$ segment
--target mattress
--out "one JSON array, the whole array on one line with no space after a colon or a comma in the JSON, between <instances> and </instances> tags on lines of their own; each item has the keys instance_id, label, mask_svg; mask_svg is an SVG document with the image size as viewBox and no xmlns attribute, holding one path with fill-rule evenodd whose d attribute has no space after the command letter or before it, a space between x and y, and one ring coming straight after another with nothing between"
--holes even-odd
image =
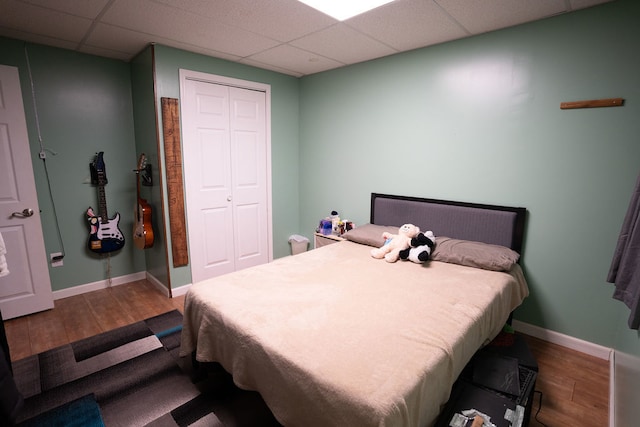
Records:
<instances>
[{"instance_id":1,"label":"mattress","mask_svg":"<svg viewBox=\"0 0 640 427\"><path fill-rule=\"evenodd\" d=\"M186 296L181 351L183 357L194 353L198 361L220 363L233 377L235 383L241 388L258 391L279 422L286 426L430 426L447 400L454 381L475 352L499 333L510 314L529 293L521 268L517 264L508 272L498 272L436 261L419 264L403 261L390 263L370 257L370 246L344 241L266 264L207 280L192 286Z\"/></svg>"}]
</instances>

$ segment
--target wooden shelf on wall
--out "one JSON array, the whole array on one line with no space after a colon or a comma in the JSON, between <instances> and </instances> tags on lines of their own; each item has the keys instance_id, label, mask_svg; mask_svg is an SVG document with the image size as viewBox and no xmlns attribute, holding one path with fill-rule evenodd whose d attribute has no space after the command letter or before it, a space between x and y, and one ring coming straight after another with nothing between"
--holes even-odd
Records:
<instances>
[{"instance_id":1,"label":"wooden shelf on wall","mask_svg":"<svg viewBox=\"0 0 640 427\"><path fill-rule=\"evenodd\" d=\"M567 102L563 102L559 105L561 109L574 109L589 108L610 107L621 106L625 103L623 98L609 98L607 99L586 100L580 101Z\"/></svg>"}]
</instances>

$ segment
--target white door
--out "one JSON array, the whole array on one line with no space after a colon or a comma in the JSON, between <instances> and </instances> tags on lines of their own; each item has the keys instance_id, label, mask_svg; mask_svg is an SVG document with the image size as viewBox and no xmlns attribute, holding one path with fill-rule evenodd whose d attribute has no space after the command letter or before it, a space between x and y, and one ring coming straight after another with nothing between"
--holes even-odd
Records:
<instances>
[{"instance_id":1,"label":"white door","mask_svg":"<svg viewBox=\"0 0 640 427\"><path fill-rule=\"evenodd\" d=\"M0 277L0 307L4 320L48 309L53 308L53 299L37 197L20 85L18 68L0 65L0 232L6 248L6 258L8 274Z\"/></svg>"},{"instance_id":2,"label":"white door","mask_svg":"<svg viewBox=\"0 0 640 427\"><path fill-rule=\"evenodd\" d=\"M196 283L205 279L267 262L271 259L270 251L269 182L269 163L266 112L266 95L264 91L246 89L197 79L183 78L181 106L185 187L192 283Z\"/></svg>"},{"instance_id":3,"label":"white door","mask_svg":"<svg viewBox=\"0 0 640 427\"><path fill-rule=\"evenodd\" d=\"M267 176L265 122L265 92L230 87L230 128L232 201L234 225L235 268L237 270L268 262L267 226L267 199L266 190Z\"/></svg>"}]
</instances>

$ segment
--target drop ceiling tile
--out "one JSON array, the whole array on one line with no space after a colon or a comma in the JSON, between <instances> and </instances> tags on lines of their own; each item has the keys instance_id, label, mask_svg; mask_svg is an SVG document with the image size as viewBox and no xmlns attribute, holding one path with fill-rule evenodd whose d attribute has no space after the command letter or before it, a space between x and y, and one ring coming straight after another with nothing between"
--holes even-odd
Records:
<instances>
[{"instance_id":1,"label":"drop ceiling tile","mask_svg":"<svg viewBox=\"0 0 640 427\"><path fill-rule=\"evenodd\" d=\"M1 7L2 12L0 15L0 26L8 29L12 29L39 36L50 37L56 39L76 42L80 42L91 25L92 21L88 19L52 10L13 0L2 0Z\"/></svg>"},{"instance_id":2,"label":"drop ceiling tile","mask_svg":"<svg viewBox=\"0 0 640 427\"><path fill-rule=\"evenodd\" d=\"M156 43L205 55L235 61L241 59L238 56L230 55L217 51L183 43L157 36L153 36L105 24L97 24L94 29L86 40L86 49L103 49L105 52L110 50L127 53L130 60L150 44Z\"/></svg>"},{"instance_id":3,"label":"drop ceiling tile","mask_svg":"<svg viewBox=\"0 0 640 427\"><path fill-rule=\"evenodd\" d=\"M469 36L608 2L612 0L399 0L341 23L295 0L4 0L0 0L0 35L26 41L120 59L135 55L149 43L158 43L196 53L239 62L296 76L310 74L395 53Z\"/></svg>"},{"instance_id":4,"label":"drop ceiling tile","mask_svg":"<svg viewBox=\"0 0 640 427\"><path fill-rule=\"evenodd\" d=\"M134 56L142 50L148 45L156 40L153 36L146 34L106 24L97 24L85 40L85 45L98 49L102 49L122 52Z\"/></svg>"},{"instance_id":5,"label":"drop ceiling tile","mask_svg":"<svg viewBox=\"0 0 640 427\"><path fill-rule=\"evenodd\" d=\"M265 64L282 68L303 74L309 74L343 66L344 64L306 51L289 45L284 44L274 48L252 55L248 59L256 61Z\"/></svg>"},{"instance_id":6,"label":"drop ceiling tile","mask_svg":"<svg viewBox=\"0 0 640 427\"><path fill-rule=\"evenodd\" d=\"M251 60L250 58L244 58L238 61L238 62L255 67L277 72L280 73L290 75L296 77L301 77L305 74L289 70L279 67L267 64L262 63L258 61Z\"/></svg>"},{"instance_id":7,"label":"drop ceiling tile","mask_svg":"<svg viewBox=\"0 0 640 427\"><path fill-rule=\"evenodd\" d=\"M338 21L296 0L220 0L213 2L209 0L156 0L156 2L174 7L186 11L211 18L217 21L231 26L235 26L283 42L287 42L334 24Z\"/></svg>"},{"instance_id":8,"label":"drop ceiling tile","mask_svg":"<svg viewBox=\"0 0 640 427\"><path fill-rule=\"evenodd\" d=\"M184 43L241 57L245 57L265 49L276 46L278 42L239 28L213 22L204 16L162 5L150 0L116 0L112 6L104 15L102 21L109 24L127 29Z\"/></svg>"},{"instance_id":9,"label":"drop ceiling tile","mask_svg":"<svg viewBox=\"0 0 640 427\"><path fill-rule=\"evenodd\" d=\"M40 0L21 0L22 2L66 13L91 19L95 19L109 2L109 0Z\"/></svg>"},{"instance_id":10,"label":"drop ceiling tile","mask_svg":"<svg viewBox=\"0 0 640 427\"><path fill-rule=\"evenodd\" d=\"M469 35L464 29L447 15L438 5L431 1L417 0L396 0L396 1L383 6L365 14L357 16L346 21L346 24L396 49L403 51L435 44L464 37Z\"/></svg>"},{"instance_id":11,"label":"drop ceiling tile","mask_svg":"<svg viewBox=\"0 0 640 427\"><path fill-rule=\"evenodd\" d=\"M351 28L343 24L337 24L328 28L312 34L303 37L288 44L335 60L345 64L352 64L397 53L398 51Z\"/></svg>"},{"instance_id":12,"label":"drop ceiling tile","mask_svg":"<svg viewBox=\"0 0 640 427\"><path fill-rule=\"evenodd\" d=\"M39 44L70 50L74 50L78 47L78 42L64 40L20 31L17 30L0 27L0 36L28 42L30 43Z\"/></svg>"},{"instance_id":13,"label":"drop ceiling tile","mask_svg":"<svg viewBox=\"0 0 640 427\"><path fill-rule=\"evenodd\" d=\"M470 2L466 0L433 0L438 4L453 18L472 34L478 34L498 29L505 28L566 12L565 0L487 0Z\"/></svg>"},{"instance_id":14,"label":"drop ceiling tile","mask_svg":"<svg viewBox=\"0 0 640 427\"><path fill-rule=\"evenodd\" d=\"M242 59L241 57L211 49L190 45L174 41L158 41L159 44L161 44L178 49L219 59L230 60L228 61L238 62Z\"/></svg>"},{"instance_id":15,"label":"drop ceiling tile","mask_svg":"<svg viewBox=\"0 0 640 427\"><path fill-rule=\"evenodd\" d=\"M80 52L92 55L114 59L126 62L129 62L136 55L131 55L130 53L118 51L116 50L106 49L89 45L84 45L78 48L79 53Z\"/></svg>"}]
</instances>

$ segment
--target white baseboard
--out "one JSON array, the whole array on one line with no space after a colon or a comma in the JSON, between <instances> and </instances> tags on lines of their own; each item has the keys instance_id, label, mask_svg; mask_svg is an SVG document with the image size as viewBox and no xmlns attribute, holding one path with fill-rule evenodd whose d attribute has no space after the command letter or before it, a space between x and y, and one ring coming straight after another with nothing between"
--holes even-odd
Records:
<instances>
[{"instance_id":1,"label":"white baseboard","mask_svg":"<svg viewBox=\"0 0 640 427\"><path fill-rule=\"evenodd\" d=\"M519 332L556 344L605 360L610 360L613 349L576 338L546 329L516 320L514 319L513 324L514 329Z\"/></svg>"},{"instance_id":2,"label":"white baseboard","mask_svg":"<svg viewBox=\"0 0 640 427\"><path fill-rule=\"evenodd\" d=\"M184 285L180 287L173 289L169 290L162 282L153 275L147 271L146 277L153 285L167 297L171 298L183 295L187 292L191 284Z\"/></svg>"},{"instance_id":3,"label":"white baseboard","mask_svg":"<svg viewBox=\"0 0 640 427\"><path fill-rule=\"evenodd\" d=\"M185 294L191 286L191 284L184 285L170 290L159 280L151 274L147 272L147 279L152 283L164 294L170 298L177 297Z\"/></svg>"},{"instance_id":4,"label":"white baseboard","mask_svg":"<svg viewBox=\"0 0 640 427\"><path fill-rule=\"evenodd\" d=\"M53 292L53 296L54 300L70 297L97 290L105 289L114 286L120 285L139 280L143 280L147 276L145 271L140 272L113 278L110 281L107 279L56 291Z\"/></svg>"},{"instance_id":5,"label":"white baseboard","mask_svg":"<svg viewBox=\"0 0 640 427\"><path fill-rule=\"evenodd\" d=\"M158 279L154 276L148 272L146 272L146 279L150 282L161 292L167 297L171 297L171 293L167 287Z\"/></svg>"},{"instance_id":6,"label":"white baseboard","mask_svg":"<svg viewBox=\"0 0 640 427\"><path fill-rule=\"evenodd\" d=\"M127 275L112 278L110 283L107 279L56 291L53 292L53 298L56 300L79 295L90 292L128 283L139 280L147 279L162 293L168 297L174 297L186 294L191 284L185 285L170 291L163 283L150 273L144 271Z\"/></svg>"},{"instance_id":7,"label":"white baseboard","mask_svg":"<svg viewBox=\"0 0 640 427\"><path fill-rule=\"evenodd\" d=\"M182 296L182 295L186 294L189 289L192 285L191 284L188 284L172 289L172 297Z\"/></svg>"}]
</instances>

